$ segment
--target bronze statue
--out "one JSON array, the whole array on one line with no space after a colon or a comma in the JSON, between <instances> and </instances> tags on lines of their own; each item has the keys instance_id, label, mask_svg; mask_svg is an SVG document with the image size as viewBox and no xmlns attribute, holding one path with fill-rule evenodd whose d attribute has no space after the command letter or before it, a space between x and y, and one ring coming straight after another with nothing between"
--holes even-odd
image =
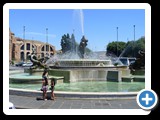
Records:
<instances>
[{"instance_id":1,"label":"bronze statue","mask_svg":"<svg viewBox=\"0 0 160 120\"><path fill-rule=\"evenodd\" d=\"M47 65L45 64L46 62L49 58L49 56L46 56L39 59L37 58L35 49L33 47L32 52L32 53L28 55L30 59L30 61L34 64L29 68L34 69L38 67L43 68L47 68Z\"/></svg>"},{"instance_id":2,"label":"bronze statue","mask_svg":"<svg viewBox=\"0 0 160 120\"><path fill-rule=\"evenodd\" d=\"M135 71L137 69L141 69L145 68L145 52L141 50L138 51L138 56L136 57L136 61L135 62L130 64L129 67L132 71Z\"/></svg>"},{"instance_id":3,"label":"bronze statue","mask_svg":"<svg viewBox=\"0 0 160 120\"><path fill-rule=\"evenodd\" d=\"M80 58L84 58L85 48L87 45L88 40L84 38L86 37L83 36L80 43L79 48L79 54Z\"/></svg>"}]
</instances>

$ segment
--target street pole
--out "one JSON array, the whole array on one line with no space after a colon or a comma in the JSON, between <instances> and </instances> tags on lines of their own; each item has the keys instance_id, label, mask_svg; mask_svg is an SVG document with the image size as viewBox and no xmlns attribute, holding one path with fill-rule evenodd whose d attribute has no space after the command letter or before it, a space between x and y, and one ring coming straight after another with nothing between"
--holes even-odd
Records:
<instances>
[{"instance_id":1,"label":"street pole","mask_svg":"<svg viewBox=\"0 0 160 120\"><path fill-rule=\"evenodd\" d=\"M25 26L23 26L23 41L25 38Z\"/></svg>"},{"instance_id":2,"label":"street pole","mask_svg":"<svg viewBox=\"0 0 160 120\"><path fill-rule=\"evenodd\" d=\"M118 26L117 28L117 58L118 56Z\"/></svg>"},{"instance_id":3,"label":"street pole","mask_svg":"<svg viewBox=\"0 0 160 120\"><path fill-rule=\"evenodd\" d=\"M46 50L46 54L45 52L46 56L48 54L47 50L48 52L48 44L47 46L48 42L48 28L46 28L46 46L45 44Z\"/></svg>"},{"instance_id":4,"label":"street pole","mask_svg":"<svg viewBox=\"0 0 160 120\"><path fill-rule=\"evenodd\" d=\"M134 42L133 47L133 57L135 57L135 51L134 53L135 47L135 25L133 26L134 28L134 40L133 44Z\"/></svg>"},{"instance_id":5,"label":"street pole","mask_svg":"<svg viewBox=\"0 0 160 120\"><path fill-rule=\"evenodd\" d=\"M48 28L46 28L46 43L48 43Z\"/></svg>"},{"instance_id":6,"label":"street pole","mask_svg":"<svg viewBox=\"0 0 160 120\"><path fill-rule=\"evenodd\" d=\"M23 26L23 40L24 50L23 50L25 54L25 41L24 43L25 37L25 26ZM24 55L23 56L23 61L27 60L26 59Z\"/></svg>"}]
</instances>

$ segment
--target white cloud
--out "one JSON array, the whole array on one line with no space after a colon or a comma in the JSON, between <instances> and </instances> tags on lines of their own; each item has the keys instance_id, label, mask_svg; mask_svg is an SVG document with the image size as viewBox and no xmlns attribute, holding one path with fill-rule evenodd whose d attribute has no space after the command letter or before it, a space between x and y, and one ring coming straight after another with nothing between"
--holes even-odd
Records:
<instances>
[{"instance_id":1,"label":"white cloud","mask_svg":"<svg viewBox=\"0 0 160 120\"><path fill-rule=\"evenodd\" d=\"M36 36L34 35L39 36L45 36L47 35L43 33L33 32L27 32L24 34L29 35L33 35ZM55 38L57 36L54 34L48 34L48 37ZM22 35L22 34L21 33L21 35Z\"/></svg>"},{"instance_id":2,"label":"white cloud","mask_svg":"<svg viewBox=\"0 0 160 120\"><path fill-rule=\"evenodd\" d=\"M31 32L26 32L25 34L32 35L36 35L45 36L47 35L43 33ZM48 37L52 37L55 38L57 36L53 34L48 34Z\"/></svg>"}]
</instances>

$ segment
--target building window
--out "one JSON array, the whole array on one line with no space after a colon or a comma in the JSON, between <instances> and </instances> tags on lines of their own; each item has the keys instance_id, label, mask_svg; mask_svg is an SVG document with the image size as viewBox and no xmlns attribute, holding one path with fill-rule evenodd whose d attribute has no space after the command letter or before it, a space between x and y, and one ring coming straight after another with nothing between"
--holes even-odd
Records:
<instances>
[{"instance_id":1,"label":"building window","mask_svg":"<svg viewBox=\"0 0 160 120\"><path fill-rule=\"evenodd\" d=\"M50 52L50 56L53 56L55 54L51 53Z\"/></svg>"},{"instance_id":2,"label":"building window","mask_svg":"<svg viewBox=\"0 0 160 120\"><path fill-rule=\"evenodd\" d=\"M33 44L32 46L32 49L35 48Z\"/></svg>"},{"instance_id":3,"label":"building window","mask_svg":"<svg viewBox=\"0 0 160 120\"><path fill-rule=\"evenodd\" d=\"M37 49L37 46L36 45L32 45L32 48Z\"/></svg>"},{"instance_id":4,"label":"building window","mask_svg":"<svg viewBox=\"0 0 160 120\"><path fill-rule=\"evenodd\" d=\"M49 51L49 45L46 45L46 51Z\"/></svg>"},{"instance_id":5,"label":"building window","mask_svg":"<svg viewBox=\"0 0 160 120\"><path fill-rule=\"evenodd\" d=\"M44 57L44 53L41 53L41 58Z\"/></svg>"},{"instance_id":6,"label":"building window","mask_svg":"<svg viewBox=\"0 0 160 120\"><path fill-rule=\"evenodd\" d=\"M27 50L30 50L30 43L27 43Z\"/></svg>"},{"instance_id":7,"label":"building window","mask_svg":"<svg viewBox=\"0 0 160 120\"><path fill-rule=\"evenodd\" d=\"M24 50L24 45L22 45L20 49L23 50Z\"/></svg>"},{"instance_id":8,"label":"building window","mask_svg":"<svg viewBox=\"0 0 160 120\"><path fill-rule=\"evenodd\" d=\"M36 45L32 45L32 53L34 49L34 52L38 53L37 52L37 46Z\"/></svg>"},{"instance_id":9,"label":"building window","mask_svg":"<svg viewBox=\"0 0 160 120\"><path fill-rule=\"evenodd\" d=\"M27 56L31 53L29 52L27 52L26 56L27 60L29 60L29 56Z\"/></svg>"},{"instance_id":10,"label":"building window","mask_svg":"<svg viewBox=\"0 0 160 120\"><path fill-rule=\"evenodd\" d=\"M50 51L53 51L53 49L50 45Z\"/></svg>"},{"instance_id":11,"label":"building window","mask_svg":"<svg viewBox=\"0 0 160 120\"><path fill-rule=\"evenodd\" d=\"M12 59L15 59L15 44L13 42L12 51Z\"/></svg>"},{"instance_id":12,"label":"building window","mask_svg":"<svg viewBox=\"0 0 160 120\"><path fill-rule=\"evenodd\" d=\"M44 51L44 45L41 49L41 51Z\"/></svg>"},{"instance_id":13,"label":"building window","mask_svg":"<svg viewBox=\"0 0 160 120\"><path fill-rule=\"evenodd\" d=\"M24 51L23 53L22 51L20 55L22 55L20 57L22 62L23 60L24 62Z\"/></svg>"}]
</instances>

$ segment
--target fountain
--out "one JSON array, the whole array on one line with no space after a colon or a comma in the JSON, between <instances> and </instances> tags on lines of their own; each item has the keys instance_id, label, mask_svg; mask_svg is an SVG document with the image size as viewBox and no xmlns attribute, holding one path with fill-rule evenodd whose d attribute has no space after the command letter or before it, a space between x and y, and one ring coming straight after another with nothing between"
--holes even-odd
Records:
<instances>
[{"instance_id":1,"label":"fountain","mask_svg":"<svg viewBox=\"0 0 160 120\"><path fill-rule=\"evenodd\" d=\"M71 38L62 37L61 45L62 47L62 52L61 54L57 54L50 58L46 57L47 58L37 59L33 56L35 55L34 50L30 56L30 60L33 62L33 66L31 68L27 69L24 70L25 74L24 73L16 74L10 74L10 87L20 88L27 89L39 90L39 89L41 85L41 75L43 71L43 69L48 69L50 78L51 80L55 80L56 84L55 90L59 91L82 92L100 92L104 93L109 92L136 92L142 89L144 89L144 81L145 81L144 77L140 76L140 77L132 75L128 66L121 64L123 65L114 65L111 59L110 59L106 57L106 59L90 58L85 52L88 40L85 37L83 32L83 34L79 46L76 45L74 34L73 33ZM71 42L70 47L67 46L67 40ZM17 85L19 83L24 83L20 85ZM137 78L135 77L142 78L140 79L135 79ZM32 84L34 80L35 84ZM66 49L70 48L70 50Z\"/></svg>"},{"instance_id":2,"label":"fountain","mask_svg":"<svg viewBox=\"0 0 160 120\"><path fill-rule=\"evenodd\" d=\"M73 50L73 48L69 51L64 54L57 54L50 58L47 57L47 60L43 58L45 62L45 63L41 61L42 59L38 60L34 57L30 57L31 61L35 64L28 69L25 69L23 75L22 73L14 75L10 75L10 87L14 87L38 90L40 86L41 82L41 75L43 71L43 69L48 69L49 71L49 75L51 80L54 79L57 84L55 90L62 91L66 91L93 92L129 92L138 91L144 88L144 76L133 76L130 71L132 71L128 68L132 66L120 65L116 65L116 66L113 64L111 59L96 59L90 58L83 52L79 52L82 48L77 50L75 46ZM34 56L36 53L33 51L31 55ZM21 83L22 86L15 85L19 83ZM83 49L83 51L86 51L85 50L86 45ZM86 38L83 35L82 39ZM70 58L72 57L74 53L74 58ZM32 86L28 88L29 87L27 85ZM39 65L36 64L38 63ZM12 83L17 83L15 84Z\"/></svg>"}]
</instances>

